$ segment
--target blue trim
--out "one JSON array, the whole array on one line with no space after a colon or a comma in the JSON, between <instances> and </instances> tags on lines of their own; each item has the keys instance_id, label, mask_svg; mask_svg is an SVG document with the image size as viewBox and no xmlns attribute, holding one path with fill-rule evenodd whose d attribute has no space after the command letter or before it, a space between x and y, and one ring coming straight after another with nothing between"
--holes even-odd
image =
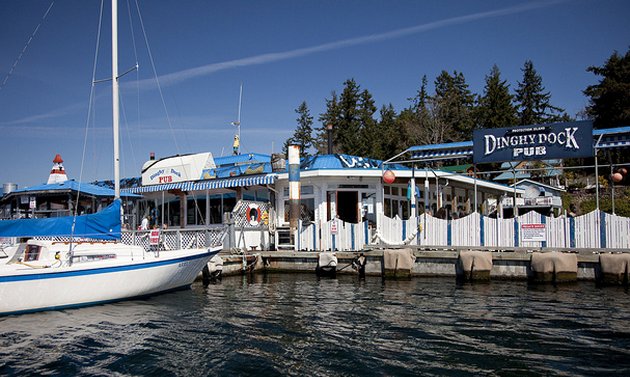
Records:
<instances>
[{"instance_id":1,"label":"blue trim","mask_svg":"<svg viewBox=\"0 0 630 377\"><path fill-rule=\"evenodd\" d=\"M136 296L121 299L117 299L98 301L91 302L87 303L63 305L34 309L0 313L0 316L17 315L40 312L44 311L57 310L72 309L85 307L90 306L101 305L119 302L137 300L146 299L157 295L189 289L191 284L162 291L154 292L154 293Z\"/></svg>"},{"instance_id":2,"label":"blue trim","mask_svg":"<svg viewBox=\"0 0 630 377\"><path fill-rule=\"evenodd\" d=\"M600 247L602 248L606 248L606 242L607 244L606 235L606 213L602 211L600 211Z\"/></svg>"},{"instance_id":3,"label":"blue trim","mask_svg":"<svg viewBox=\"0 0 630 377\"><path fill-rule=\"evenodd\" d=\"M350 223L351 237L351 248L352 250L356 250L355 245L355 225L357 224L352 223L351 225Z\"/></svg>"},{"instance_id":4,"label":"blue trim","mask_svg":"<svg viewBox=\"0 0 630 377\"><path fill-rule=\"evenodd\" d=\"M312 250L316 250L317 248L317 242L316 244L317 236L317 230L316 223L313 223L313 246Z\"/></svg>"},{"instance_id":5,"label":"blue trim","mask_svg":"<svg viewBox=\"0 0 630 377\"><path fill-rule=\"evenodd\" d=\"M0 276L0 283L13 282L17 281L40 280L72 277L79 276L84 276L102 274L151 268L183 262L207 257L209 255L214 255L218 253L218 251L213 253L209 251L207 253L191 256L168 260L143 263L139 264L127 265L112 267L106 267L83 270L32 274L11 276Z\"/></svg>"},{"instance_id":6,"label":"blue trim","mask_svg":"<svg viewBox=\"0 0 630 377\"><path fill-rule=\"evenodd\" d=\"M514 221L514 246L517 247L519 246L519 225L518 220L515 216Z\"/></svg>"},{"instance_id":7,"label":"blue trim","mask_svg":"<svg viewBox=\"0 0 630 377\"><path fill-rule=\"evenodd\" d=\"M481 246L485 246L485 236L484 219L483 215L480 214L480 244Z\"/></svg>"},{"instance_id":8,"label":"blue trim","mask_svg":"<svg viewBox=\"0 0 630 377\"><path fill-rule=\"evenodd\" d=\"M289 182L299 182L300 178L300 168L299 164L290 164L289 167L288 172Z\"/></svg>"},{"instance_id":9,"label":"blue trim","mask_svg":"<svg viewBox=\"0 0 630 377\"><path fill-rule=\"evenodd\" d=\"M365 245L369 245L369 240L368 233L369 229L368 225L368 221L365 221L364 224L365 243Z\"/></svg>"},{"instance_id":10,"label":"blue trim","mask_svg":"<svg viewBox=\"0 0 630 377\"><path fill-rule=\"evenodd\" d=\"M447 220L447 245L450 246L452 245L452 220Z\"/></svg>"},{"instance_id":11,"label":"blue trim","mask_svg":"<svg viewBox=\"0 0 630 377\"><path fill-rule=\"evenodd\" d=\"M402 223L402 241L405 241L406 237L406 229L407 221L403 220Z\"/></svg>"},{"instance_id":12,"label":"blue trim","mask_svg":"<svg viewBox=\"0 0 630 377\"><path fill-rule=\"evenodd\" d=\"M570 216L569 221L569 227L570 247L575 249L576 245L576 238L575 229L576 231L575 222L575 218Z\"/></svg>"},{"instance_id":13,"label":"blue trim","mask_svg":"<svg viewBox=\"0 0 630 377\"><path fill-rule=\"evenodd\" d=\"M546 225L547 221L546 220L546 216L541 216L541 223L544 224L545 224L545 233L548 234ZM547 247L547 241L542 241L541 243L541 247ZM547 238L545 234L545 239Z\"/></svg>"},{"instance_id":14,"label":"blue trim","mask_svg":"<svg viewBox=\"0 0 630 377\"><path fill-rule=\"evenodd\" d=\"M335 251L336 247L336 239L335 234L330 235L332 236L332 246L331 251Z\"/></svg>"}]
</instances>

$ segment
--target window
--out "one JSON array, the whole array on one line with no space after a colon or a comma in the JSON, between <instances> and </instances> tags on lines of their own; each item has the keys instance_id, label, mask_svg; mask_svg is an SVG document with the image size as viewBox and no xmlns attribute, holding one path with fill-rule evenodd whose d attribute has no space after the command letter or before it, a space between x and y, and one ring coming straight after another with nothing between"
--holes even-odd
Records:
<instances>
[{"instance_id":1,"label":"window","mask_svg":"<svg viewBox=\"0 0 630 377\"><path fill-rule=\"evenodd\" d=\"M28 245L24 255L24 262L29 262L36 261L39 259L40 251L40 246L34 245Z\"/></svg>"},{"instance_id":2,"label":"window","mask_svg":"<svg viewBox=\"0 0 630 377\"><path fill-rule=\"evenodd\" d=\"M300 195L311 195L314 193L314 189L312 185L306 185L300 187ZM283 196L285 197L289 197L289 188L287 187L286 186L283 190Z\"/></svg>"},{"instance_id":3,"label":"window","mask_svg":"<svg viewBox=\"0 0 630 377\"><path fill-rule=\"evenodd\" d=\"M315 202L313 198L302 198L300 201L300 219L304 221L313 221L314 219ZM284 221L289 223L290 209L290 203L287 199L284 203Z\"/></svg>"},{"instance_id":4,"label":"window","mask_svg":"<svg viewBox=\"0 0 630 377\"><path fill-rule=\"evenodd\" d=\"M391 215L391 199L387 198L385 198L384 203L384 214L389 217L393 217Z\"/></svg>"}]
</instances>

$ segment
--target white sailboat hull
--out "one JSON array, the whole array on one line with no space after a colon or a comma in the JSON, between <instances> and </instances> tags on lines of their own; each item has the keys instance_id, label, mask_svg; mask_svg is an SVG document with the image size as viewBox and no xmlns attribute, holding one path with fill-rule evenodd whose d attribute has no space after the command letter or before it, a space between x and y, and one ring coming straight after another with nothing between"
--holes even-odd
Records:
<instances>
[{"instance_id":1,"label":"white sailboat hull","mask_svg":"<svg viewBox=\"0 0 630 377\"><path fill-rule=\"evenodd\" d=\"M69 267L47 268L33 268L22 265L5 265L0 267L0 315L12 314L93 305L141 297L188 287L207 263L219 250L196 249L164 252L157 258L151 253L147 253L148 257L131 260L76 263Z\"/></svg>"}]
</instances>

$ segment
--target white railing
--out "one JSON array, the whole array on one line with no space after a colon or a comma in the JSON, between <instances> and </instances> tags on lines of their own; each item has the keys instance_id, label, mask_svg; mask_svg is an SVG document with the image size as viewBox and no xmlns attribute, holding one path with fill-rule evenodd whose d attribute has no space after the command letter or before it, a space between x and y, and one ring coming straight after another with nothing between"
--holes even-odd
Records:
<instances>
[{"instance_id":1,"label":"white railing","mask_svg":"<svg viewBox=\"0 0 630 377\"><path fill-rule=\"evenodd\" d=\"M459 219L445 220L422 214L418 217L405 220L398 217L390 218L382 215L377 219L379 224L378 229L369 227L366 222L355 224L336 220L320 223L301 224L298 228L296 237L299 241L295 246L296 250L360 250L367 245L393 245L495 247L556 248L613 248L617 249L630 248L630 218L612 215L597 210L575 218L562 216L556 218L544 216L534 211L529 212L516 218L507 219L483 217L478 212Z\"/></svg>"},{"instance_id":2,"label":"white railing","mask_svg":"<svg viewBox=\"0 0 630 377\"><path fill-rule=\"evenodd\" d=\"M227 230L223 227L211 227L213 228L193 229L178 229L160 230L159 237L159 248L165 250L188 249L209 247L223 245ZM121 242L131 245L138 245L142 246L147 250L151 249L150 231L137 231L122 231Z\"/></svg>"},{"instance_id":3,"label":"white railing","mask_svg":"<svg viewBox=\"0 0 630 377\"><path fill-rule=\"evenodd\" d=\"M178 229L160 230L157 247L162 250L171 250L201 248L223 245L227 232L226 227L219 226L217 227L198 229ZM142 246L148 251L156 246L151 244L150 231L122 230L120 242L129 245L137 245ZM61 242L69 242L71 237L53 237L39 236L34 239L50 240ZM89 241L91 239L84 239Z\"/></svg>"}]
</instances>

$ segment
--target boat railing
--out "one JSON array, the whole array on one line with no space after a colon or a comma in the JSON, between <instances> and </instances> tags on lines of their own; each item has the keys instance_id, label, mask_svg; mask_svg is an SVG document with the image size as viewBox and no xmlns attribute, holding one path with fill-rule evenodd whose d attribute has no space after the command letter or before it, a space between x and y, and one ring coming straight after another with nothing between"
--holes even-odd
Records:
<instances>
[{"instance_id":1,"label":"boat railing","mask_svg":"<svg viewBox=\"0 0 630 377\"><path fill-rule=\"evenodd\" d=\"M158 229L157 240L151 238L151 230L144 231L130 230L123 230L121 236L121 242L128 245L135 245L142 246L146 251L155 250L169 250L188 249L212 247L223 245L227 232L227 227L221 225L217 226L191 229L168 229L166 230ZM69 242L71 237L35 237L36 239L56 241L57 242ZM93 240L86 239L85 242L93 242ZM74 242L83 242L75 239Z\"/></svg>"},{"instance_id":2,"label":"boat railing","mask_svg":"<svg viewBox=\"0 0 630 377\"><path fill-rule=\"evenodd\" d=\"M152 238L151 230L142 231L132 230L126 230L122 232L121 242L131 245L137 245L141 246L146 250L158 249L163 250L191 249L195 248L214 247L222 245L228 229L224 226L209 227L190 229L154 229L153 231L159 231L153 236L158 238Z\"/></svg>"}]
</instances>

